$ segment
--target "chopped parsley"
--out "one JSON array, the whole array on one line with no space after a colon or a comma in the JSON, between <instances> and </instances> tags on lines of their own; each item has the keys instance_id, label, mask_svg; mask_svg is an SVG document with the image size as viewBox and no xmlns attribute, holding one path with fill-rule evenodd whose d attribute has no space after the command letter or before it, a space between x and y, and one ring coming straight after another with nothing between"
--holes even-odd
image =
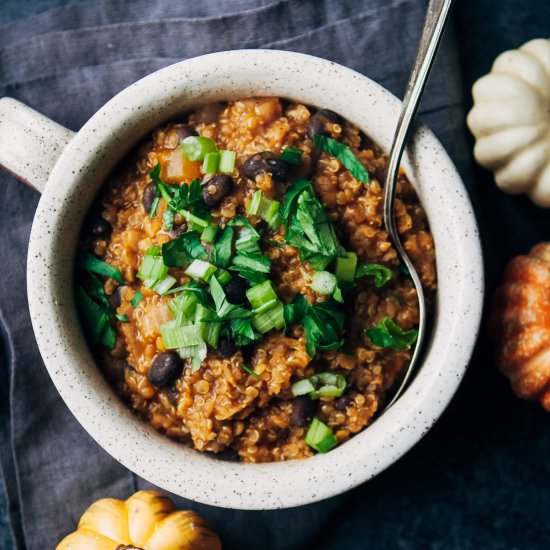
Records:
<instances>
[{"instance_id":1,"label":"chopped parsley","mask_svg":"<svg viewBox=\"0 0 550 550\"><path fill-rule=\"evenodd\" d=\"M397 350L403 350L409 348L416 342L418 335L418 330L414 329L404 330L395 323L391 317L386 316L380 320L376 327L366 330L366 334L373 344L380 347L388 347Z\"/></svg>"},{"instance_id":2,"label":"chopped parsley","mask_svg":"<svg viewBox=\"0 0 550 550\"><path fill-rule=\"evenodd\" d=\"M183 267L191 262L195 259L205 260L208 256L207 252L201 243L199 232L193 231L189 231L162 245L162 257L165 266L172 267Z\"/></svg>"},{"instance_id":3,"label":"chopped parsley","mask_svg":"<svg viewBox=\"0 0 550 550\"><path fill-rule=\"evenodd\" d=\"M140 291L136 292L130 302L133 308L137 308L139 304L143 298L143 295Z\"/></svg>"},{"instance_id":4,"label":"chopped parsley","mask_svg":"<svg viewBox=\"0 0 550 550\"><path fill-rule=\"evenodd\" d=\"M367 276L372 277L374 284L378 289L391 280L393 273L391 269L381 264L368 262L361 262L357 267L355 273L355 279Z\"/></svg>"},{"instance_id":5,"label":"chopped parsley","mask_svg":"<svg viewBox=\"0 0 550 550\"><path fill-rule=\"evenodd\" d=\"M290 146L284 149L280 157L281 160L289 164L300 165L303 152L303 150Z\"/></svg>"},{"instance_id":6,"label":"chopped parsley","mask_svg":"<svg viewBox=\"0 0 550 550\"><path fill-rule=\"evenodd\" d=\"M347 170L358 180L366 184L370 183L370 178L369 173L353 152L350 147L336 140L321 134L315 134L313 137L313 141L314 145L323 151L339 159Z\"/></svg>"},{"instance_id":7,"label":"chopped parsley","mask_svg":"<svg viewBox=\"0 0 550 550\"><path fill-rule=\"evenodd\" d=\"M224 229L214 245L213 246L210 253L210 261L219 267L224 268L228 266L232 255L233 238L234 232L233 228L228 226Z\"/></svg>"},{"instance_id":8,"label":"chopped parsley","mask_svg":"<svg viewBox=\"0 0 550 550\"><path fill-rule=\"evenodd\" d=\"M339 242L333 225L325 208L316 198L310 181L301 179L296 182L285 195L285 203L282 211L282 215L286 228L285 241L300 250L302 260L307 260L316 271L323 271L330 262L336 257L345 256L346 252Z\"/></svg>"},{"instance_id":9,"label":"chopped parsley","mask_svg":"<svg viewBox=\"0 0 550 550\"><path fill-rule=\"evenodd\" d=\"M98 258L90 251L86 251L78 255L77 263L78 267L90 272L107 277L109 277L121 284L124 284L122 277L121 271L117 268Z\"/></svg>"},{"instance_id":10,"label":"chopped parsley","mask_svg":"<svg viewBox=\"0 0 550 550\"><path fill-rule=\"evenodd\" d=\"M332 299L328 301L311 306L305 299L302 294L297 293L290 303L285 306L284 316L286 324L299 323L303 325L306 333L306 350L309 356L313 357L317 349L323 350L332 349L336 349L342 346L344 342L342 336L345 314L342 310L342 305Z\"/></svg>"}]
</instances>

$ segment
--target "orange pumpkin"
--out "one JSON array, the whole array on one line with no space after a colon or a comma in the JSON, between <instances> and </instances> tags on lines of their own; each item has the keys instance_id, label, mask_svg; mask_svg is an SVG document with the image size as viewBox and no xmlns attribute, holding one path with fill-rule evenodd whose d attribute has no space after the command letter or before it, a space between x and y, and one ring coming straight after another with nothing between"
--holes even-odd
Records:
<instances>
[{"instance_id":1,"label":"orange pumpkin","mask_svg":"<svg viewBox=\"0 0 550 550\"><path fill-rule=\"evenodd\" d=\"M207 521L193 511L175 511L174 503L168 497L157 491L139 491L125 501L108 498L95 501L82 515L76 531L70 534L59 543L56 550L221 550L221 541Z\"/></svg>"},{"instance_id":2,"label":"orange pumpkin","mask_svg":"<svg viewBox=\"0 0 550 550\"><path fill-rule=\"evenodd\" d=\"M500 369L510 380L514 392L520 397L526 399L539 399L546 410L550 411L550 242L536 245L528 255L515 257L508 265L505 271L503 284L495 293L490 321L490 330L497 349L497 361Z\"/></svg>"}]
</instances>

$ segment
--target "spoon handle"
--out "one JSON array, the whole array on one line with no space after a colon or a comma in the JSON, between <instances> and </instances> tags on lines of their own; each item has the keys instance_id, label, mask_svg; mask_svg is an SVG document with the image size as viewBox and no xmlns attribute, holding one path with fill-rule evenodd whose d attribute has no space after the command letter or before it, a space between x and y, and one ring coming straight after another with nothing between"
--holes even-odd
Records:
<instances>
[{"instance_id":1,"label":"spoon handle","mask_svg":"<svg viewBox=\"0 0 550 550\"><path fill-rule=\"evenodd\" d=\"M433 62L447 22L453 0L429 0L426 17L415 60L407 85L400 115L389 156L384 192L384 199L383 212L385 226L399 254L409 271L417 292L419 305L419 317L418 336L414 352L407 370L391 401L387 404L386 409L394 403L404 390L420 354L426 328L426 311L424 295L420 279L411 261L401 243L397 229L394 212L395 190L400 163L408 135L432 66Z\"/></svg>"}]
</instances>

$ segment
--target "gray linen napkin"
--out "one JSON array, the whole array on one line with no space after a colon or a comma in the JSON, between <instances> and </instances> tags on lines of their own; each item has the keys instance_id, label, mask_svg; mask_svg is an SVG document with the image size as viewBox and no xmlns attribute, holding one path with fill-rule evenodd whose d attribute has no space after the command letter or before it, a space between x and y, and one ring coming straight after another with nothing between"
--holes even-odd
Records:
<instances>
[{"instance_id":1,"label":"gray linen napkin","mask_svg":"<svg viewBox=\"0 0 550 550\"><path fill-rule=\"evenodd\" d=\"M168 1L118 0L67 5L0 27L0 94L16 97L75 131L108 99L135 80L163 66L199 54L227 49L266 47L300 51L331 59L368 75L401 96L424 16L425 3L412 0L245 0L188 2ZM0 254L3 282L0 292L0 318L4 343L0 386L2 409L0 461L7 491L11 532L19 547L34 549L49 548L75 527L80 515L93 500L107 496L125 498L136 489L150 486L109 457L79 426L57 394L42 363L32 334L25 289L25 262L30 228L39 195L3 172L0 177L3 214L0 218ZM285 511L249 512L219 509L177 499L178 505L197 509L215 524L227 548L293 549L324 545L318 534L348 497L344 495L320 503ZM452 36L449 32L422 105L423 116L447 147L464 176L468 171L468 154L464 140L461 90ZM364 548L361 531L340 533L335 525L331 532L332 547Z\"/></svg>"}]
</instances>

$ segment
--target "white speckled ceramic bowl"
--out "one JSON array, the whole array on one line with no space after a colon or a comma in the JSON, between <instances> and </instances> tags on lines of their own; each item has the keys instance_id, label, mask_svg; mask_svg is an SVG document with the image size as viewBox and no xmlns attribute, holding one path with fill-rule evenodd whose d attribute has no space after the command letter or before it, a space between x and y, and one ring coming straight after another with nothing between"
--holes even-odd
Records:
<instances>
[{"instance_id":1,"label":"white speckled ceramic bowl","mask_svg":"<svg viewBox=\"0 0 550 550\"><path fill-rule=\"evenodd\" d=\"M478 332L483 294L482 258L476 223L469 199L455 167L432 132L422 125L416 132L404 163L428 214L436 244L439 287L435 325L424 362L415 379L397 403L361 433L329 453L301 461L253 465L221 461L178 444L154 431L130 412L100 375L80 330L73 298L73 260L80 227L90 203L110 171L133 145L156 126L203 103L255 95L277 95L334 110L358 126L383 147L387 149L398 118L399 101L387 91L364 76L325 60L291 52L256 50L218 53L174 64L143 79L124 90L97 112L76 135L11 99L0 100L0 163L43 192L34 220L28 256L28 296L35 335L47 369L64 401L85 429L111 455L134 472L169 491L211 505L249 509L269 509L302 505L341 493L375 476L405 453L429 430L451 399L465 371Z\"/></svg>"}]
</instances>

